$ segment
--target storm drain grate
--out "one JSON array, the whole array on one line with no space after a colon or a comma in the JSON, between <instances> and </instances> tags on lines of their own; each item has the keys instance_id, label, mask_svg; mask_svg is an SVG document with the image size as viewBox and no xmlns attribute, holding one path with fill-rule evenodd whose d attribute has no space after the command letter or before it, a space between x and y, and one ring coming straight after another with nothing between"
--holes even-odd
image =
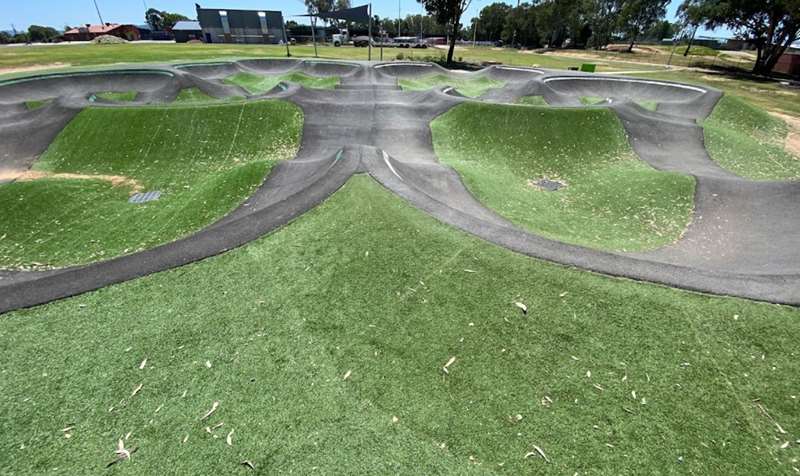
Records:
<instances>
[{"instance_id":1,"label":"storm drain grate","mask_svg":"<svg viewBox=\"0 0 800 476\"><path fill-rule=\"evenodd\" d=\"M133 195L128 199L129 203L139 204L151 201L157 200L160 198L161 192L159 191L148 191L150 192L137 193Z\"/></svg>"},{"instance_id":2,"label":"storm drain grate","mask_svg":"<svg viewBox=\"0 0 800 476\"><path fill-rule=\"evenodd\" d=\"M544 178L533 182L533 185L543 190L552 192L560 189L566 187L565 183L558 181Z\"/></svg>"}]
</instances>

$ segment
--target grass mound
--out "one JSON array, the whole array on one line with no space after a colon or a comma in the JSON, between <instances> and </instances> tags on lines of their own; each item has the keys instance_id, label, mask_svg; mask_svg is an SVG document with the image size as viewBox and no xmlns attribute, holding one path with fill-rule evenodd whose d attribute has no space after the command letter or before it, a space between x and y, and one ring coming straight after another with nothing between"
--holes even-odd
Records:
<instances>
[{"instance_id":1,"label":"grass mound","mask_svg":"<svg viewBox=\"0 0 800 476\"><path fill-rule=\"evenodd\" d=\"M596 248L631 251L655 248L676 241L691 219L694 183L691 177L657 171L638 159L631 149L619 120L607 109L570 109L532 108L486 104L462 104L436 119L431 125L435 150L442 161L458 170L468 187L482 202L513 222L537 234L562 241ZM568 183L567 187L555 192L542 191L532 183L542 178L555 179Z\"/></svg>"},{"instance_id":2,"label":"grass mound","mask_svg":"<svg viewBox=\"0 0 800 476\"><path fill-rule=\"evenodd\" d=\"M712 113L703 123L706 147L712 159L725 168L743 177L758 180L800 179L800 158L795 157L784 149L784 141L788 132L788 126L781 120L735 96L725 95L720 100Z\"/></svg>"},{"instance_id":3,"label":"grass mound","mask_svg":"<svg viewBox=\"0 0 800 476\"><path fill-rule=\"evenodd\" d=\"M244 72L240 72L225 79L226 83L240 86L252 94L257 94L266 92L272 89L281 82L289 82L299 84L307 88L326 89L331 89L340 83L340 78L335 76L323 77L315 77L300 72L278 75L265 76Z\"/></svg>"},{"instance_id":4,"label":"grass mound","mask_svg":"<svg viewBox=\"0 0 800 476\"><path fill-rule=\"evenodd\" d=\"M99 92L94 94L95 97L111 101L124 102L129 102L135 100L136 96L138 95L138 91L125 91L121 92L107 91L105 92Z\"/></svg>"},{"instance_id":5,"label":"grass mound","mask_svg":"<svg viewBox=\"0 0 800 476\"><path fill-rule=\"evenodd\" d=\"M701 295L596 275L533 260L453 230L401 201L365 176L355 177L329 200L281 230L240 249L195 264L47 305L1 316L3 431L0 436L5 471L12 473L101 473L114 456L118 438L138 452L109 471L147 474L246 474L242 461L250 461L259 474L331 472L345 474L427 473L432 474L502 473L609 474L674 473L713 474L775 474L790 466L798 448L778 449L783 442L797 439L796 377L800 370L795 348L800 335L800 313L797 309ZM521 315L515 301L528 304L528 316ZM535 454L537 446L548 456L549 464ZM215 401L220 403L213 414L201 422ZM779 435L773 420L791 433ZM441 368L454 357L446 375Z\"/></svg>"},{"instance_id":6,"label":"grass mound","mask_svg":"<svg viewBox=\"0 0 800 476\"><path fill-rule=\"evenodd\" d=\"M532 105L537 106L547 106L549 105L542 96L536 95L532 96L524 96L520 98L517 102L520 104Z\"/></svg>"},{"instance_id":7,"label":"grass mound","mask_svg":"<svg viewBox=\"0 0 800 476\"><path fill-rule=\"evenodd\" d=\"M38 109L47 105L51 102L52 102L52 99L45 99L43 100L30 100L25 102L25 105L28 110L33 110Z\"/></svg>"},{"instance_id":8,"label":"grass mound","mask_svg":"<svg viewBox=\"0 0 800 476\"><path fill-rule=\"evenodd\" d=\"M454 78L441 74L434 74L415 78L409 78L401 79L397 82L402 89L416 91L427 90L438 87L447 86L452 87L465 96L472 97L476 97L481 95L490 89L502 87L506 82L483 77L475 78Z\"/></svg>"},{"instance_id":9,"label":"grass mound","mask_svg":"<svg viewBox=\"0 0 800 476\"><path fill-rule=\"evenodd\" d=\"M281 101L261 101L248 103L191 108L92 108L82 111L60 134L34 167L44 174L72 173L85 175L84 179L45 178L28 182L0 185L0 267L14 267L37 265L58 266L90 262L151 247L191 233L221 217L250 195L276 161L291 158L298 148L303 115L295 105ZM130 187L112 185L104 176L124 177L139 184L142 191L162 191L160 200L138 205L126 202L132 191Z\"/></svg>"}]
</instances>

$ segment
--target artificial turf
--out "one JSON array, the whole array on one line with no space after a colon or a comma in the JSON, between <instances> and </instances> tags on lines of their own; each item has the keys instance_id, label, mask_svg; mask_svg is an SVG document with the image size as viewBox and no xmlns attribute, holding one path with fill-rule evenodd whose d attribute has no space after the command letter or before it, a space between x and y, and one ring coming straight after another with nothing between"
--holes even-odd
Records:
<instances>
[{"instance_id":1,"label":"artificial turf","mask_svg":"<svg viewBox=\"0 0 800 476\"><path fill-rule=\"evenodd\" d=\"M679 474L777 474L790 472L798 453L800 411L797 388L800 315L797 309L736 299L713 297L592 274L527 258L449 228L398 199L365 176L357 176L329 200L281 230L240 249L201 262L51 304L7 314L0 319L0 392L2 398L0 456L5 473L124 474L426 473ZM126 449L137 449L131 459L106 468L124 435ZM201 422L216 400L218 410ZM527 316L513 303L527 304Z\"/></svg>"},{"instance_id":2,"label":"artificial turf","mask_svg":"<svg viewBox=\"0 0 800 476\"><path fill-rule=\"evenodd\" d=\"M45 99L43 100L30 100L25 102L25 105L28 110L33 110L38 109L46 105L53 100L49 99Z\"/></svg>"},{"instance_id":3,"label":"artificial turf","mask_svg":"<svg viewBox=\"0 0 800 476\"><path fill-rule=\"evenodd\" d=\"M339 76L317 77L311 76L301 72L297 72L280 75L261 75L244 72L240 72L225 79L225 82L231 84L239 86L246 90L252 94L257 94L266 92L272 89L281 82L289 82L299 84L307 88L324 89L332 89L341 82Z\"/></svg>"},{"instance_id":4,"label":"artificial turf","mask_svg":"<svg viewBox=\"0 0 800 476\"><path fill-rule=\"evenodd\" d=\"M540 235L565 242L604 249L629 251L655 248L678 240L692 217L694 180L688 176L654 170L636 157L615 114L607 109L572 109L470 103L457 106L431 123L435 150L440 159L457 170L472 193L485 204L518 225ZM567 187L554 192L540 190L534 183L543 178L562 181Z\"/></svg>"},{"instance_id":5,"label":"artificial turf","mask_svg":"<svg viewBox=\"0 0 800 476\"><path fill-rule=\"evenodd\" d=\"M788 125L780 119L773 117L764 111L735 96L725 95L720 100L711 114L703 123L705 143L710 156L721 166L743 177L758 180L800 179L800 157L795 157L784 149L784 141L788 132Z\"/></svg>"},{"instance_id":6,"label":"artificial turf","mask_svg":"<svg viewBox=\"0 0 800 476\"><path fill-rule=\"evenodd\" d=\"M85 179L46 178L27 182L21 181L0 186L0 267L37 266L60 266L94 261L151 247L193 232L221 217L250 195L276 161L291 158L298 149L303 116L298 107L288 102L273 100L199 107L88 108L69 123L34 166L38 172L83 174ZM120 176L136 181L142 191L161 191L160 200L137 205L128 203L132 186L113 186L108 180L91 180L92 176Z\"/></svg>"},{"instance_id":7,"label":"artificial turf","mask_svg":"<svg viewBox=\"0 0 800 476\"><path fill-rule=\"evenodd\" d=\"M437 87L448 86L452 87L464 96L473 97L478 97L490 89L502 87L506 82L483 77L475 78L455 78L441 74L434 74L413 78L405 78L398 81L399 86L403 89L415 91L431 89Z\"/></svg>"},{"instance_id":8,"label":"artificial turf","mask_svg":"<svg viewBox=\"0 0 800 476\"><path fill-rule=\"evenodd\" d=\"M128 102L133 101L136 97L138 93L137 91L123 91L119 92L111 91L107 91L105 92L100 92L93 94L98 98L107 100L111 101L124 102Z\"/></svg>"},{"instance_id":9,"label":"artificial turf","mask_svg":"<svg viewBox=\"0 0 800 476\"><path fill-rule=\"evenodd\" d=\"M547 106L549 105L543 97L539 95L534 95L532 96L524 96L520 98L517 102L520 104L532 105L537 106Z\"/></svg>"}]
</instances>

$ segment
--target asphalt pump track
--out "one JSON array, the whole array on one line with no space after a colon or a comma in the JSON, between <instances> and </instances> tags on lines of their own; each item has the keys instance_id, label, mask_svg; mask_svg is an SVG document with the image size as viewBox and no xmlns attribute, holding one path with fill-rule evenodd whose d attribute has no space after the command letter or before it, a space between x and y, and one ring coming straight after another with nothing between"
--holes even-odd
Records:
<instances>
[{"instance_id":1,"label":"asphalt pump track","mask_svg":"<svg viewBox=\"0 0 800 476\"><path fill-rule=\"evenodd\" d=\"M344 185L353 174L367 174L409 203L445 223L503 247L533 257L604 274L652 282L685 289L800 306L800 211L800 182L745 180L719 167L709 157L703 142L703 130L696 122L708 116L723 93L715 89L664 81L495 65L475 72L452 72L430 63L396 62L372 64L354 62L282 59L256 59L229 62L148 66L101 71L33 76L0 83L0 173L27 170L71 119L84 107L116 107L172 102L182 89L193 87L212 97L280 98L297 104L304 112L302 143L295 159L278 163L255 193L225 217L188 237L137 253L82 266L43 271L0 271L0 313L41 304L194 262L246 244L286 224L316 206ZM691 175L696 179L693 220L679 242L646 253L609 252L559 242L524 231L475 200L454 170L440 163L433 150L430 121L465 100L510 103L537 94L554 107L582 107L581 96L605 97L604 105L619 115L635 153L654 168ZM265 94L253 95L221 80L238 72L273 75L299 71L314 76L339 76L342 82L334 90L308 89L284 82ZM492 89L475 99L465 98L448 86L424 91L401 91L397 79L439 74L455 78L485 77L505 81L503 88ZM136 99L123 105L93 97L94 91L138 91ZM45 106L29 111L25 101L49 99ZM657 101L657 111L647 110L637 104L642 100Z\"/></svg>"}]
</instances>

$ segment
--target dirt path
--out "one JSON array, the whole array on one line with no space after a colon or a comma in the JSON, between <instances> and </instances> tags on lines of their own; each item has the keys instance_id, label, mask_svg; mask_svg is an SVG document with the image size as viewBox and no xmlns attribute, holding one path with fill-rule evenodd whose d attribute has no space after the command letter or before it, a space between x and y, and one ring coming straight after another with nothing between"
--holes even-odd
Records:
<instances>
[{"instance_id":1,"label":"dirt path","mask_svg":"<svg viewBox=\"0 0 800 476\"><path fill-rule=\"evenodd\" d=\"M784 144L785 150L800 160L800 118L776 112L770 112L772 116L782 119L789 127L789 131L785 140Z\"/></svg>"},{"instance_id":2,"label":"dirt path","mask_svg":"<svg viewBox=\"0 0 800 476\"><path fill-rule=\"evenodd\" d=\"M28 170L26 171L0 171L0 182L9 181L25 182L49 178L61 179L84 180L100 180L109 182L113 187L130 187L132 193L138 192L143 189L142 185L135 180L124 176L112 175L95 175L67 173L53 173L41 171Z\"/></svg>"}]
</instances>

